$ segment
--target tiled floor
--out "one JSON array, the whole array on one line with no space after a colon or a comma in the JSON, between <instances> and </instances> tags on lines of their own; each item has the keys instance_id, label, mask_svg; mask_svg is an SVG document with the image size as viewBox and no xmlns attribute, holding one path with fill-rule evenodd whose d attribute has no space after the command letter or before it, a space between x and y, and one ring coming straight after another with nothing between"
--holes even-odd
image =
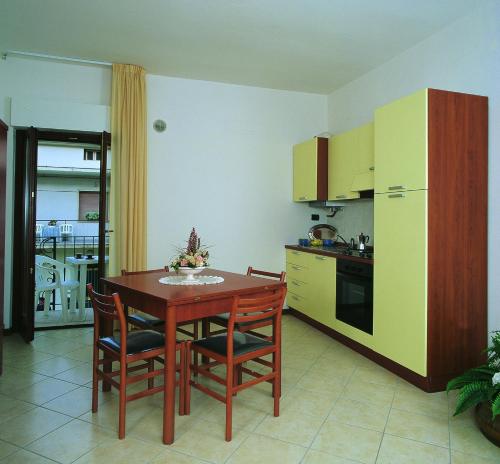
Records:
<instances>
[{"instance_id":1,"label":"tiled floor","mask_svg":"<svg viewBox=\"0 0 500 464\"><path fill-rule=\"evenodd\" d=\"M426 394L319 332L290 316L284 316L283 393L280 418L273 418L269 384L261 385L238 394L235 400L233 441L229 443L224 442L224 406L197 391L193 391L192 415L176 418L176 440L173 446L164 446L161 441L162 419L162 395L146 398L127 404L127 435L125 440L119 441L116 434L118 405L116 393L101 394L99 413L90 413L91 347L91 329L68 329L38 333L32 345L26 345L16 336L5 337L5 374L0 379L0 463L122 463L181 464L226 463L237 464L256 463L351 464L355 463L400 464L412 463L491 464L500 462L500 449L489 443L476 428L470 413L454 418L449 414L453 411L454 397L447 398L446 393Z\"/></svg>"},{"instance_id":2,"label":"tiled floor","mask_svg":"<svg viewBox=\"0 0 500 464\"><path fill-rule=\"evenodd\" d=\"M86 308L85 314L85 318L80 318L78 310L75 312L69 312L67 320L63 321L61 317L61 309L57 305L55 311L51 310L46 313L43 311L35 311L35 327L40 328L44 327L65 326L88 324L93 324L93 312L92 308Z\"/></svg>"}]
</instances>

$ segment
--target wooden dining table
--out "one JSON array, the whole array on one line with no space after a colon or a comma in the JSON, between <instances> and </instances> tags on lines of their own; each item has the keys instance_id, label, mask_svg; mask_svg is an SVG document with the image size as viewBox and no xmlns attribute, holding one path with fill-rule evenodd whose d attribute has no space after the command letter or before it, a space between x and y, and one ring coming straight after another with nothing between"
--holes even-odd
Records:
<instances>
[{"instance_id":1,"label":"wooden dining table","mask_svg":"<svg viewBox=\"0 0 500 464\"><path fill-rule=\"evenodd\" d=\"M200 275L220 276L225 280L221 283L205 285L167 285L159 282L160 278L169 275L175 275L175 272L168 273L163 272L102 278L102 282L106 293L119 293L121 299L124 304L164 320L165 344L164 398L163 425L163 442L171 445L174 441L175 422L176 344L176 327L178 323L197 320L223 313L231 310L233 299L237 296L256 296L266 291L283 287L284 283L264 278L249 276L212 269L204 269Z\"/></svg>"}]
</instances>

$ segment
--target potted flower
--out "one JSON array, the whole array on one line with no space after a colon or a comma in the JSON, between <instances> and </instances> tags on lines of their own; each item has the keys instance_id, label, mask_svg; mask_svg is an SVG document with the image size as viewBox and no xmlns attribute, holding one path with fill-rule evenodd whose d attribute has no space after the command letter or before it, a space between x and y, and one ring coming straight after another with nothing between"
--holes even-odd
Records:
<instances>
[{"instance_id":1,"label":"potted flower","mask_svg":"<svg viewBox=\"0 0 500 464\"><path fill-rule=\"evenodd\" d=\"M196 232L194 226L187 241L187 247L178 249L179 255L171 261L171 267L177 272L184 274L188 280L194 279L194 275L200 272L209 265L208 261L209 255L207 248L201 246L201 241Z\"/></svg>"},{"instance_id":2,"label":"potted flower","mask_svg":"<svg viewBox=\"0 0 500 464\"><path fill-rule=\"evenodd\" d=\"M454 416L475 405L475 413L476 423L486 438L498 446L500 446L500 331L495 331L492 337L492 345L487 350L488 358L486 364L469 370L462 375L450 381L447 386L447 392L454 390L459 390Z\"/></svg>"}]
</instances>

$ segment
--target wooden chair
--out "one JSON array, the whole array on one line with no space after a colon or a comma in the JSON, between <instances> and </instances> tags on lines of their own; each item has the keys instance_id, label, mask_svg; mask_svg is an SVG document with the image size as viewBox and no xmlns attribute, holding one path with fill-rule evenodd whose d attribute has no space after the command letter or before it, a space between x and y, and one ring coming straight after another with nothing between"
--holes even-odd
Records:
<instances>
[{"instance_id":1,"label":"wooden chair","mask_svg":"<svg viewBox=\"0 0 500 464\"><path fill-rule=\"evenodd\" d=\"M164 356L164 337L161 333L150 330L135 331L128 333L124 310L119 296L116 292L111 296L99 294L93 290L92 284L86 285L93 308L94 316L93 372L92 389L92 413L98 412L98 380L103 380L119 390L119 426L118 435L119 439L124 439L125 433L126 402L164 391L164 385L154 386L154 377L164 375L164 367L155 370L154 360L164 365L164 359L159 356ZM176 348L180 353L180 362L176 368L179 372L179 414L184 414L185 402L185 343L178 343ZM112 336L106 337L100 337L101 318L110 321L118 320L120 327L120 335L118 339ZM127 396L127 385L148 379L148 385L146 389ZM117 361L121 364L118 370L112 371L112 361ZM147 373L133 375L128 374L147 368ZM99 360L99 350L103 351L106 358ZM144 361L133 366L129 365L138 361ZM99 369L100 364L104 364L104 370ZM113 379L119 375L119 383Z\"/></svg>"},{"instance_id":2,"label":"wooden chair","mask_svg":"<svg viewBox=\"0 0 500 464\"><path fill-rule=\"evenodd\" d=\"M216 316L204 319L202 323L203 325L203 336L208 337L226 332L227 330L230 313L223 313ZM246 332L251 334L268 340L272 340L272 336L268 336L258 332L255 332L256 329L271 325L272 321L270 320L264 320L257 322L253 322L241 323L237 325L236 330L242 333ZM253 267L249 266L247 270L247 276L261 276L278 280L281 282L285 282L286 272L276 273L254 269ZM225 328L211 331L210 326L211 323Z\"/></svg>"},{"instance_id":3,"label":"wooden chair","mask_svg":"<svg viewBox=\"0 0 500 464\"><path fill-rule=\"evenodd\" d=\"M225 437L226 441L231 441L232 435L232 399L234 394L242 390L262 382L269 382L273 384L274 416L279 416L279 403L281 392L281 319L286 287L276 290L270 290L264 295L257 298L235 298L229 318L227 334L214 336L187 342L186 371L186 414L190 414L190 390L191 386L226 404L226 426ZM273 326L273 335L271 341L246 333L235 331L236 326L243 323L256 323L270 319ZM195 373L205 376L226 387L225 396L203 385L191 380L191 369ZM241 363L252 361L270 368L271 372L264 374L252 371ZM214 367L222 364L226 365L226 377L222 378L209 370ZM197 358L199 354L209 360L197 366L191 363L191 352ZM254 377L251 381L242 382L242 371ZM268 354L272 354L272 362L261 359Z\"/></svg>"},{"instance_id":4,"label":"wooden chair","mask_svg":"<svg viewBox=\"0 0 500 464\"><path fill-rule=\"evenodd\" d=\"M141 314L137 313L128 314L126 310L128 322L133 325L142 329L151 330L155 330L160 332L164 332L164 326L165 322L161 319L142 313ZM198 325L198 321L191 321L178 324L176 330L178 332L188 336L196 340L199 338ZM169 272L169 267L165 266L164 268L144 271L128 271L124 269L121 270L121 275L125 276L128 275L134 275L150 273ZM192 331L185 328L192 324L193 326Z\"/></svg>"}]
</instances>

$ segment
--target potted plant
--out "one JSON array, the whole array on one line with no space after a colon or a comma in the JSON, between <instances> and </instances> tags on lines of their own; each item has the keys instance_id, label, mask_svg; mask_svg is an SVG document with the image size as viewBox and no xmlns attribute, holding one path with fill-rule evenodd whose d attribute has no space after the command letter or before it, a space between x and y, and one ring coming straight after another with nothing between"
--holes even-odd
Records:
<instances>
[{"instance_id":1,"label":"potted plant","mask_svg":"<svg viewBox=\"0 0 500 464\"><path fill-rule=\"evenodd\" d=\"M500 447L500 331L495 331L492 336L492 344L487 350L488 359L486 364L469 370L462 375L450 381L447 386L447 392L454 390L459 390L454 416L459 414L469 408L474 406L476 423L484 435L493 443Z\"/></svg>"},{"instance_id":2,"label":"potted plant","mask_svg":"<svg viewBox=\"0 0 500 464\"><path fill-rule=\"evenodd\" d=\"M88 221L98 221L99 219L99 213L95 211L90 211L85 214L85 219Z\"/></svg>"},{"instance_id":3,"label":"potted plant","mask_svg":"<svg viewBox=\"0 0 500 464\"><path fill-rule=\"evenodd\" d=\"M204 247L201 246L201 241L196 232L194 227L193 227L188 240L186 248L179 248L178 251L179 252L178 256L173 259L170 266L177 272L184 274L188 280L194 279L194 274L197 274L209 265L208 261L209 255L208 250Z\"/></svg>"},{"instance_id":4,"label":"potted plant","mask_svg":"<svg viewBox=\"0 0 500 464\"><path fill-rule=\"evenodd\" d=\"M56 226L57 224L57 220L53 219L48 221L48 226Z\"/></svg>"}]
</instances>

